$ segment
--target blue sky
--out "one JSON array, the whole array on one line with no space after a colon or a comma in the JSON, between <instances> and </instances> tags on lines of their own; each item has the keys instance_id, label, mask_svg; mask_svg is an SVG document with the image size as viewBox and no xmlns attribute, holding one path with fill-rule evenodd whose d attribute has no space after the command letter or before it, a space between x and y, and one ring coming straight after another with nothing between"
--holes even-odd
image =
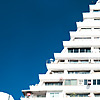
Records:
<instances>
[{"instance_id":1,"label":"blue sky","mask_svg":"<svg viewBox=\"0 0 100 100\"><path fill-rule=\"evenodd\" d=\"M6 92L12 95L17 100L22 96L21 90L24 89L28 89L29 85L33 85L39 83L39 79L38 75L46 73L47 69L46 68L46 60L52 58L54 53L60 53L63 48L62 40L63 41L65 41L70 39L69 31L74 31L77 29L76 24L76 22L81 21L82 21L82 12L88 12L89 10L89 4L92 4L92 1L95 3L97 1L95 0L0 0L0 91Z\"/></svg>"}]
</instances>

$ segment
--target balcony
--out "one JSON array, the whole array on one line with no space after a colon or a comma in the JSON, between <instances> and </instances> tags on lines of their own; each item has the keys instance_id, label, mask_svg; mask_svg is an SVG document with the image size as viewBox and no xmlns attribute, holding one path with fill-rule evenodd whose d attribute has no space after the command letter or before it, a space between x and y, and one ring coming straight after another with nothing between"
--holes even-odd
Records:
<instances>
[{"instance_id":1,"label":"balcony","mask_svg":"<svg viewBox=\"0 0 100 100\"><path fill-rule=\"evenodd\" d=\"M83 99L88 100L93 100L97 99L95 100L100 100L100 97L68 97L64 98L28 98L30 99L26 98L21 98L21 100L85 100Z\"/></svg>"},{"instance_id":2,"label":"balcony","mask_svg":"<svg viewBox=\"0 0 100 100\"><path fill-rule=\"evenodd\" d=\"M46 60L47 65L48 64L54 63L54 59L50 58L52 59Z\"/></svg>"},{"instance_id":3,"label":"balcony","mask_svg":"<svg viewBox=\"0 0 100 100\"><path fill-rule=\"evenodd\" d=\"M100 47L100 41L94 41L96 42L92 41L87 41L89 42L85 41L79 41L81 42L77 41L63 41L64 48L65 47L96 47L94 46L99 47ZM84 46L84 44L85 44L85 45Z\"/></svg>"},{"instance_id":4,"label":"balcony","mask_svg":"<svg viewBox=\"0 0 100 100\"><path fill-rule=\"evenodd\" d=\"M55 59L68 59L77 60L75 59L79 60L78 59L84 60L91 59L99 59L100 57L100 53L54 53Z\"/></svg>"}]
</instances>

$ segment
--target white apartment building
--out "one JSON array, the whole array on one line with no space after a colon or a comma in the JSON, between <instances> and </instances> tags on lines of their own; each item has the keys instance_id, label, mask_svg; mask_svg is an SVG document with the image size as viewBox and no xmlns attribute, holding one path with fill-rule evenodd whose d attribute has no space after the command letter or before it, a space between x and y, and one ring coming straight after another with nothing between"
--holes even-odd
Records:
<instances>
[{"instance_id":1,"label":"white apartment building","mask_svg":"<svg viewBox=\"0 0 100 100\"><path fill-rule=\"evenodd\" d=\"M90 12L83 13L83 21L81 22L77 22L77 31L71 31L70 34L70 41L63 41L63 44L64 48L61 53L54 53L55 60L51 59L46 63L47 68L48 70L46 74L40 74L39 77L40 81L39 84L35 85L36 86L31 85L29 90L22 90L24 97L21 97L21 100L66 100L79 100L77 99L84 100L89 100L94 99L99 100L100 98L100 0L98 0L95 5L89 5L90 9Z\"/></svg>"}]
</instances>

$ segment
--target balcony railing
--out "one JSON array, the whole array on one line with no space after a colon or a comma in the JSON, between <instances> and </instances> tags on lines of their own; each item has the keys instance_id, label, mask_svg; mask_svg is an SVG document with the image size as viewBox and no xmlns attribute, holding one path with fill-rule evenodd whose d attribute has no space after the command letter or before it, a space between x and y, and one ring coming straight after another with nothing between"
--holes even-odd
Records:
<instances>
[{"instance_id":1,"label":"balcony railing","mask_svg":"<svg viewBox=\"0 0 100 100\"><path fill-rule=\"evenodd\" d=\"M83 99L88 100L100 100L100 97L71 97L59 98L61 97L57 98L58 97L54 98L28 98L30 99L26 98L21 98L21 100L80 100L78 99L83 100L85 100Z\"/></svg>"},{"instance_id":2,"label":"balcony railing","mask_svg":"<svg viewBox=\"0 0 100 100\"><path fill-rule=\"evenodd\" d=\"M52 63L54 63L54 59L50 58L52 59L46 60L46 62L47 64Z\"/></svg>"}]
</instances>

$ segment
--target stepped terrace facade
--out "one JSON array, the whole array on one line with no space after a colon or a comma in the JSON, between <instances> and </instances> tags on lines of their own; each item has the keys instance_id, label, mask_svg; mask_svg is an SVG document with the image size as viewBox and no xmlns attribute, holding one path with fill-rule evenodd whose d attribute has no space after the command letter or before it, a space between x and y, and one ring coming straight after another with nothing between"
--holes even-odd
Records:
<instances>
[{"instance_id":1,"label":"stepped terrace facade","mask_svg":"<svg viewBox=\"0 0 100 100\"><path fill-rule=\"evenodd\" d=\"M21 100L66 100L79 100L77 99L84 100L89 100L94 99L99 100L100 98L100 0L98 0L95 5L89 5L90 9L90 12L83 13L83 21L81 22L77 22L77 31L71 31L70 34L70 41L63 41L63 44L64 48L61 53L54 53L55 60L51 59L46 63L47 69L48 71L45 73L47 74L40 74L39 77L40 81L39 84L35 85L36 86L31 85L29 90L22 90L24 97L21 97Z\"/></svg>"}]
</instances>

